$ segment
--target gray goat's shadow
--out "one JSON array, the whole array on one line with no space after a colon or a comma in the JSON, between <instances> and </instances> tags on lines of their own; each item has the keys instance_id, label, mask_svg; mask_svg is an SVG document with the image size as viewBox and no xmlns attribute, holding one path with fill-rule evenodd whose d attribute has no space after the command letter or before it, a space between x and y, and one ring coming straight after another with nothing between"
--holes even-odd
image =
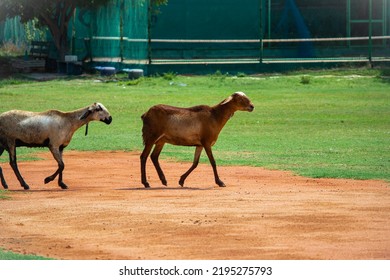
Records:
<instances>
[{"instance_id":1,"label":"gray goat's shadow","mask_svg":"<svg viewBox=\"0 0 390 280\"><path fill-rule=\"evenodd\" d=\"M35 193L44 192L51 192L55 193L60 192L67 192L71 191L72 192L77 190L67 189L60 189L62 188L56 189L37 189L31 188L27 190L20 188L22 189L8 189L7 191L11 193L14 192L31 192Z\"/></svg>"}]
</instances>

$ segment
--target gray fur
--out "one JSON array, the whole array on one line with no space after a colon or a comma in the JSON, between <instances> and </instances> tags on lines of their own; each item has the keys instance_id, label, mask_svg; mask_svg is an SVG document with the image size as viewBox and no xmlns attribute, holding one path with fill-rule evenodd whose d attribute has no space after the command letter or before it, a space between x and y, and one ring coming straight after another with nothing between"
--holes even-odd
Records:
<instances>
[{"instance_id":1,"label":"gray fur","mask_svg":"<svg viewBox=\"0 0 390 280\"><path fill-rule=\"evenodd\" d=\"M62 180L62 173L64 169L64 164L62 158L63 149L69 144L74 133L77 129L91 121L102 121L108 124L112 122L112 117L106 108L101 103L95 103L87 107L71 112L63 112L56 110L51 110L39 113L19 110L13 110L0 114L0 157L5 149L9 154L10 164L23 189L29 189L29 187L22 177L18 169L16 158L16 147L22 146L33 147L48 147L58 164L58 169L54 174L46 178L44 182L47 183L53 181L58 174L58 184L61 188L66 189L66 185ZM1 167L0 168L0 179L4 188L8 189Z\"/></svg>"}]
</instances>

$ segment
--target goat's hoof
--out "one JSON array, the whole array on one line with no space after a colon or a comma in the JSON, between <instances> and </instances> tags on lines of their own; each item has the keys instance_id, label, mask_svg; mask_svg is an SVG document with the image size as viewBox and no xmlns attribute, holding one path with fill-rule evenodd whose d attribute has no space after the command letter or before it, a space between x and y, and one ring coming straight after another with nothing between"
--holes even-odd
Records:
<instances>
[{"instance_id":1,"label":"goat's hoof","mask_svg":"<svg viewBox=\"0 0 390 280\"><path fill-rule=\"evenodd\" d=\"M63 183L59 183L59 185L61 188L62 189L68 189L68 186L67 185Z\"/></svg>"},{"instance_id":2,"label":"goat's hoof","mask_svg":"<svg viewBox=\"0 0 390 280\"><path fill-rule=\"evenodd\" d=\"M219 182L216 182L219 187L226 187L226 185L221 181L217 181Z\"/></svg>"},{"instance_id":3,"label":"goat's hoof","mask_svg":"<svg viewBox=\"0 0 390 280\"><path fill-rule=\"evenodd\" d=\"M150 187L149 183L143 183L144 187L146 188L150 188Z\"/></svg>"},{"instance_id":4,"label":"goat's hoof","mask_svg":"<svg viewBox=\"0 0 390 280\"><path fill-rule=\"evenodd\" d=\"M44 183L47 184L53 180L54 179L52 179L49 177L48 177L44 179Z\"/></svg>"},{"instance_id":5,"label":"goat's hoof","mask_svg":"<svg viewBox=\"0 0 390 280\"><path fill-rule=\"evenodd\" d=\"M3 188L7 190L8 189L8 185L3 185Z\"/></svg>"},{"instance_id":6,"label":"goat's hoof","mask_svg":"<svg viewBox=\"0 0 390 280\"><path fill-rule=\"evenodd\" d=\"M27 185L23 185L24 190L29 190L31 188Z\"/></svg>"}]
</instances>

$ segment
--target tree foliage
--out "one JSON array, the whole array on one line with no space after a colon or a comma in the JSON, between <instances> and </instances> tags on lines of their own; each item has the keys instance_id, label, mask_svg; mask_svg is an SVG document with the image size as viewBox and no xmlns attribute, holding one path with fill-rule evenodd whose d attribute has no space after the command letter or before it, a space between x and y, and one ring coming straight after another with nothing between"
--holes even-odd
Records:
<instances>
[{"instance_id":1,"label":"tree foliage","mask_svg":"<svg viewBox=\"0 0 390 280\"><path fill-rule=\"evenodd\" d=\"M16 16L20 16L22 22L26 22L34 19L38 19L40 26L47 26L53 38L54 43L59 53L60 58L63 58L68 49L68 26L76 8L87 8L92 9L97 8L113 0L0 0L0 21L8 18L12 18ZM166 4L168 0L149 0L155 5Z\"/></svg>"}]
</instances>

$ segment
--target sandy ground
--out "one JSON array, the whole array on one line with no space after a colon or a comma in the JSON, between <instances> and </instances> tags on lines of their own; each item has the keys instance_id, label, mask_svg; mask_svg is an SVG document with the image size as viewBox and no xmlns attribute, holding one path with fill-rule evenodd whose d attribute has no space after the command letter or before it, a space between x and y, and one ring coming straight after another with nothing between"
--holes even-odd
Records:
<instances>
[{"instance_id":1,"label":"sandy ground","mask_svg":"<svg viewBox=\"0 0 390 280\"><path fill-rule=\"evenodd\" d=\"M390 259L390 188L387 182L326 179L311 179L295 176L288 172L273 171L251 167L219 167L220 176L228 187L224 188L215 187L211 167L206 164L200 165L189 177L184 188L178 187L179 176L186 171L190 164L167 161L162 161L169 187L162 186L149 160L148 174L152 189L146 189L140 184L139 153L111 152L86 152L64 151L65 165L64 180L69 186L69 190L61 190L54 181L44 186L43 179L54 172L56 165L49 152L40 154L45 160L19 163L19 167L31 190L25 191L21 188L8 164L2 165L10 190L7 194L12 199L0 200L0 247L20 253L36 254L61 259L290 259Z\"/></svg>"}]
</instances>

